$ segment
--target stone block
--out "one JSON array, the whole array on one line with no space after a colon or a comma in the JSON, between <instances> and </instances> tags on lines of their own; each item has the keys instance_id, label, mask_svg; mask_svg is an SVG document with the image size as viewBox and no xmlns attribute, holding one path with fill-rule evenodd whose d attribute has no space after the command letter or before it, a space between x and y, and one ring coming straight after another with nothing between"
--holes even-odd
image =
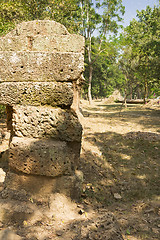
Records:
<instances>
[{"instance_id":1,"label":"stone block","mask_svg":"<svg viewBox=\"0 0 160 240\"><path fill-rule=\"evenodd\" d=\"M9 105L11 106L15 104L31 105L35 106L42 105L47 105L64 107L71 106L71 105L73 101L73 91L72 84L70 83L48 82L16 82L3 82L5 83L0 83L0 104Z\"/></svg>"},{"instance_id":2,"label":"stone block","mask_svg":"<svg viewBox=\"0 0 160 240\"><path fill-rule=\"evenodd\" d=\"M1 67L0 76L0 82L23 82L27 81L40 82L48 82L52 81L67 82L76 80L80 77L84 69L84 56L80 53L64 53L56 52L52 53L48 52L23 52L19 51L15 52L8 52L0 51L0 69Z\"/></svg>"},{"instance_id":3,"label":"stone block","mask_svg":"<svg viewBox=\"0 0 160 240\"><path fill-rule=\"evenodd\" d=\"M79 142L81 141L82 131L82 127L76 115L73 111L59 108L45 107L23 106L15 105L13 108L12 129L14 133L14 136L22 137L45 138L50 138L70 142L75 142L73 141Z\"/></svg>"},{"instance_id":4,"label":"stone block","mask_svg":"<svg viewBox=\"0 0 160 240\"><path fill-rule=\"evenodd\" d=\"M42 35L54 35L56 34L61 35L65 35L69 34L69 33L65 27L65 26L61 24L54 21L48 20L32 20L34 21L23 22L17 25L15 29L8 33L6 36L10 37L11 36L16 36L23 35L27 36Z\"/></svg>"},{"instance_id":5,"label":"stone block","mask_svg":"<svg viewBox=\"0 0 160 240\"><path fill-rule=\"evenodd\" d=\"M24 36L4 37L0 37L0 51L30 51L59 52L69 52L84 53L84 39L82 36L74 34L71 34L67 35L62 35L46 36L40 35L24 37Z\"/></svg>"},{"instance_id":6,"label":"stone block","mask_svg":"<svg viewBox=\"0 0 160 240\"><path fill-rule=\"evenodd\" d=\"M67 143L62 141L44 140L29 138L23 138L13 137L12 141L10 145L9 154L9 165L11 170L19 171L27 174L38 175L44 176L55 177L63 175L72 175L76 167L76 163L79 159L77 157L77 148L76 151L68 146ZM80 143L79 148L80 150Z\"/></svg>"}]
</instances>

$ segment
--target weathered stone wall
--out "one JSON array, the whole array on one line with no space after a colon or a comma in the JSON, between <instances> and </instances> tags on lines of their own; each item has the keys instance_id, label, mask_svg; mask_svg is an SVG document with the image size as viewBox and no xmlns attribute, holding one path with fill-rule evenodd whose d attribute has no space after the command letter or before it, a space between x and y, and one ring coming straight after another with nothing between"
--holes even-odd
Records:
<instances>
[{"instance_id":1,"label":"weathered stone wall","mask_svg":"<svg viewBox=\"0 0 160 240\"><path fill-rule=\"evenodd\" d=\"M20 137L47 138L51 138L55 140L60 140L70 142L81 142L81 134L82 128L76 115L73 111L61 109L62 108L54 108L46 106L40 107L42 106L37 107L31 106L20 106L18 105L13 107L12 124L14 136Z\"/></svg>"},{"instance_id":2,"label":"weathered stone wall","mask_svg":"<svg viewBox=\"0 0 160 240\"><path fill-rule=\"evenodd\" d=\"M16 28L4 37L0 38L0 104L7 105L7 125L11 132L9 159L10 172L6 178L6 182L9 188L16 190L20 187L21 179L25 178L27 182L21 186L26 191L33 187L30 179L45 177L45 181L39 182L45 182L45 186L39 187L39 193L42 193L41 188L48 188L47 177L55 182L56 181L56 189L52 183L47 193L61 191L73 196L74 194L77 178L75 172L79 158L81 145L82 127L75 112L71 107L76 105L76 99L78 88L78 84L82 76L84 65L84 58L83 54L84 48L84 38L76 34L70 35L64 26L56 22L47 20L41 21L35 21L20 23ZM15 177L10 182L9 178L13 173ZM74 186L69 192L66 186ZM63 181L65 176L72 180ZM57 180L53 179L60 178L58 188L57 186Z\"/></svg>"},{"instance_id":3,"label":"weathered stone wall","mask_svg":"<svg viewBox=\"0 0 160 240\"><path fill-rule=\"evenodd\" d=\"M23 105L29 105L36 106L45 105L56 106L65 108L69 108L72 104L73 100L73 88L72 83L68 83L62 82L64 83L56 82L4 82L0 84L0 103L3 104L12 106L16 104Z\"/></svg>"},{"instance_id":4,"label":"weathered stone wall","mask_svg":"<svg viewBox=\"0 0 160 240\"><path fill-rule=\"evenodd\" d=\"M69 81L74 81L80 77L83 71L83 56L79 53L65 53L67 52L62 53L56 52L58 53L48 52L20 52L22 51L12 52L9 51L5 52L1 51L0 54L0 67L1 65L0 80L1 82L6 81L12 82L13 81L17 82L26 81L37 81L41 82L56 81L64 82Z\"/></svg>"},{"instance_id":5,"label":"weathered stone wall","mask_svg":"<svg viewBox=\"0 0 160 240\"><path fill-rule=\"evenodd\" d=\"M35 51L39 51L60 52L71 52L80 53L83 51L84 45L83 37L74 34L72 35L63 35L63 39L59 34L57 34L53 36L40 36L38 35L30 37L31 36L26 37L26 36L19 37L21 36L16 36L8 37L8 38L6 42L6 37L0 39L0 51L28 51L30 50ZM74 41L74 46L73 44Z\"/></svg>"}]
</instances>

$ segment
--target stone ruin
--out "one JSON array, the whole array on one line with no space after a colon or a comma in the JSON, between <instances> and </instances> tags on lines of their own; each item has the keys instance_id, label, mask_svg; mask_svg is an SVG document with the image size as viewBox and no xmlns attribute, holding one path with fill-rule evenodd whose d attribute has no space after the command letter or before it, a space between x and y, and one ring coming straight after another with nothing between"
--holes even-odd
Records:
<instances>
[{"instance_id":1,"label":"stone ruin","mask_svg":"<svg viewBox=\"0 0 160 240\"><path fill-rule=\"evenodd\" d=\"M25 196L39 200L39 199L46 198L52 193L61 192L73 199L78 197L80 193L80 181L79 176L76 172L79 160L81 144L82 128L76 113L78 90L84 68L84 37L73 34L69 34L64 26L54 21L46 20L36 20L22 23L5 36L0 38L0 104L6 105L7 117L7 127L10 132L9 159L9 171L6 176L5 183L5 187L2 193L3 197L10 195L14 198L18 192Z\"/></svg>"},{"instance_id":2,"label":"stone ruin","mask_svg":"<svg viewBox=\"0 0 160 240\"><path fill-rule=\"evenodd\" d=\"M79 200L81 193L81 187L83 175L78 169L81 145L82 127L77 116L79 101L79 90L81 82L83 78L82 74L84 69L84 37L73 34L69 34L64 26L54 21L44 20L36 20L29 22L24 22L20 24L12 31L4 37L0 38L0 104L6 105L7 117L7 127L10 132L9 149L9 170L6 175L3 187L0 191L0 239L25 239L37 239L41 240L48 239L109 239L121 240L123 239L113 215L107 213L95 212L89 208L88 215L79 213L77 209L78 205L73 200Z\"/></svg>"}]
</instances>

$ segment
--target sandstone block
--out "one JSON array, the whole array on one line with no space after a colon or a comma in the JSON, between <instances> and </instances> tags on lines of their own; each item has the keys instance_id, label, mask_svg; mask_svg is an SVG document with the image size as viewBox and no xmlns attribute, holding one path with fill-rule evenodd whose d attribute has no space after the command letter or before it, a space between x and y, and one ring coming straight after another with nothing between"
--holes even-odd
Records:
<instances>
[{"instance_id":1,"label":"sandstone block","mask_svg":"<svg viewBox=\"0 0 160 240\"><path fill-rule=\"evenodd\" d=\"M84 53L84 39L82 36L74 34L67 34L69 35L65 35L43 36L44 35L28 36L24 37L24 36L5 37L1 37L0 40L0 51L27 51L56 52L69 52Z\"/></svg>"},{"instance_id":2,"label":"sandstone block","mask_svg":"<svg viewBox=\"0 0 160 240\"><path fill-rule=\"evenodd\" d=\"M48 82L16 82L3 82L5 83L0 83L0 104L9 105L11 106L15 104L31 105L35 106L40 105L44 105L59 106L64 107L69 106L72 104L73 98L73 93L72 84L70 83Z\"/></svg>"},{"instance_id":3,"label":"sandstone block","mask_svg":"<svg viewBox=\"0 0 160 240\"><path fill-rule=\"evenodd\" d=\"M24 35L28 36L37 35L54 35L56 34L61 35L65 35L69 34L67 30L64 25L61 24L54 21L48 20L35 20L33 21L23 22L17 25L15 29L8 33L6 36L15 36Z\"/></svg>"},{"instance_id":4,"label":"sandstone block","mask_svg":"<svg viewBox=\"0 0 160 240\"><path fill-rule=\"evenodd\" d=\"M15 105L13 108L12 130L13 130L15 136L21 137L46 138L51 138L64 141L71 142L80 142L82 133L82 127L77 117L74 112L70 110L66 110L59 108L45 107L23 106Z\"/></svg>"},{"instance_id":5,"label":"sandstone block","mask_svg":"<svg viewBox=\"0 0 160 240\"><path fill-rule=\"evenodd\" d=\"M22 138L14 137L10 145L9 156L9 163L10 169L22 172L28 174L55 177L63 175L72 175L74 171L76 165L76 161L78 161L77 156L73 149L68 146L66 142L49 140L43 140L27 138ZM79 148L80 150L80 145Z\"/></svg>"},{"instance_id":6,"label":"sandstone block","mask_svg":"<svg viewBox=\"0 0 160 240\"><path fill-rule=\"evenodd\" d=\"M48 52L20 52L22 51L14 52L8 52L0 51L0 65L1 69L0 74L0 82L23 82L28 81L39 82L43 82L58 81L63 82L72 81L78 79L81 75L84 69L84 58L82 54L78 53L64 53L56 52L52 53Z\"/></svg>"}]
</instances>

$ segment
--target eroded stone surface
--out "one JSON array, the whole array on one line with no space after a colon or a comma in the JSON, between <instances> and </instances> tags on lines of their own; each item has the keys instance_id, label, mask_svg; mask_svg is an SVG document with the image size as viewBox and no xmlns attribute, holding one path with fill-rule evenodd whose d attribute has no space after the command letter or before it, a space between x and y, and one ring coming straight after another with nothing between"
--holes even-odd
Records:
<instances>
[{"instance_id":1,"label":"eroded stone surface","mask_svg":"<svg viewBox=\"0 0 160 240\"><path fill-rule=\"evenodd\" d=\"M76 115L70 110L66 110L59 108L46 107L46 106L42 107L24 106L15 105L13 108L13 115L12 124L14 136L22 137L45 138L51 138L64 141L71 142L75 141L80 142L82 133L82 128Z\"/></svg>"},{"instance_id":2,"label":"eroded stone surface","mask_svg":"<svg viewBox=\"0 0 160 240\"><path fill-rule=\"evenodd\" d=\"M22 138L14 137L10 145L9 156L9 165L12 170L17 170L24 173L29 174L50 176L54 177L62 175L72 175L74 171L76 163L75 162L79 159L75 159L76 155L72 149L68 147L66 142L61 141L45 140L29 138Z\"/></svg>"},{"instance_id":3,"label":"eroded stone surface","mask_svg":"<svg viewBox=\"0 0 160 240\"><path fill-rule=\"evenodd\" d=\"M10 171L5 180L5 188L2 195L16 199L17 189L23 202L23 191L27 192L27 201L29 194L33 195L34 192L41 193L44 197L46 189L46 195L55 192L70 193L71 199L76 185L75 177L75 171L78 165L80 155L82 128L74 111L71 106L74 106L73 99L77 94L78 89L76 86L82 77L82 73L84 69L84 37L73 34L69 34L64 26L53 21L46 20L42 21L37 20L29 22L24 22L20 24L12 31L4 37L0 39L0 103L5 104L7 112L7 126L11 133L10 138L9 163ZM33 182L35 183L33 188Z\"/></svg>"},{"instance_id":4,"label":"eroded stone surface","mask_svg":"<svg viewBox=\"0 0 160 240\"><path fill-rule=\"evenodd\" d=\"M0 51L27 51L56 52L69 52L84 53L84 39L82 36L74 34L65 35L61 35L57 34L58 35L50 36L44 36L40 35L32 36L26 36L26 37L19 35L21 36L8 37L8 36L0 38Z\"/></svg>"},{"instance_id":5,"label":"eroded stone surface","mask_svg":"<svg viewBox=\"0 0 160 240\"><path fill-rule=\"evenodd\" d=\"M23 22L17 25L15 29L10 32L6 35L7 37L12 36L16 36L23 35L27 36L38 35L56 35L54 34L63 35L68 35L69 33L65 27L65 26L61 24L54 21L48 20L35 20L33 21Z\"/></svg>"},{"instance_id":6,"label":"eroded stone surface","mask_svg":"<svg viewBox=\"0 0 160 240\"><path fill-rule=\"evenodd\" d=\"M0 75L0 81L3 82L9 81L10 82L14 81L17 82L31 81L38 82L59 81L63 82L72 81L78 79L81 75L84 69L84 58L82 54L78 53L60 53L56 52L52 53L48 52L21 52L23 51L15 52L7 52L0 51L0 64L1 68Z\"/></svg>"},{"instance_id":7,"label":"eroded stone surface","mask_svg":"<svg viewBox=\"0 0 160 240\"><path fill-rule=\"evenodd\" d=\"M65 83L51 82L47 83L43 82L3 82L5 83L0 83L0 104L9 105L11 106L15 104L31 105L35 106L42 105L61 106L64 107L69 106L72 104L73 98L73 91L72 84L70 83Z\"/></svg>"}]
</instances>

